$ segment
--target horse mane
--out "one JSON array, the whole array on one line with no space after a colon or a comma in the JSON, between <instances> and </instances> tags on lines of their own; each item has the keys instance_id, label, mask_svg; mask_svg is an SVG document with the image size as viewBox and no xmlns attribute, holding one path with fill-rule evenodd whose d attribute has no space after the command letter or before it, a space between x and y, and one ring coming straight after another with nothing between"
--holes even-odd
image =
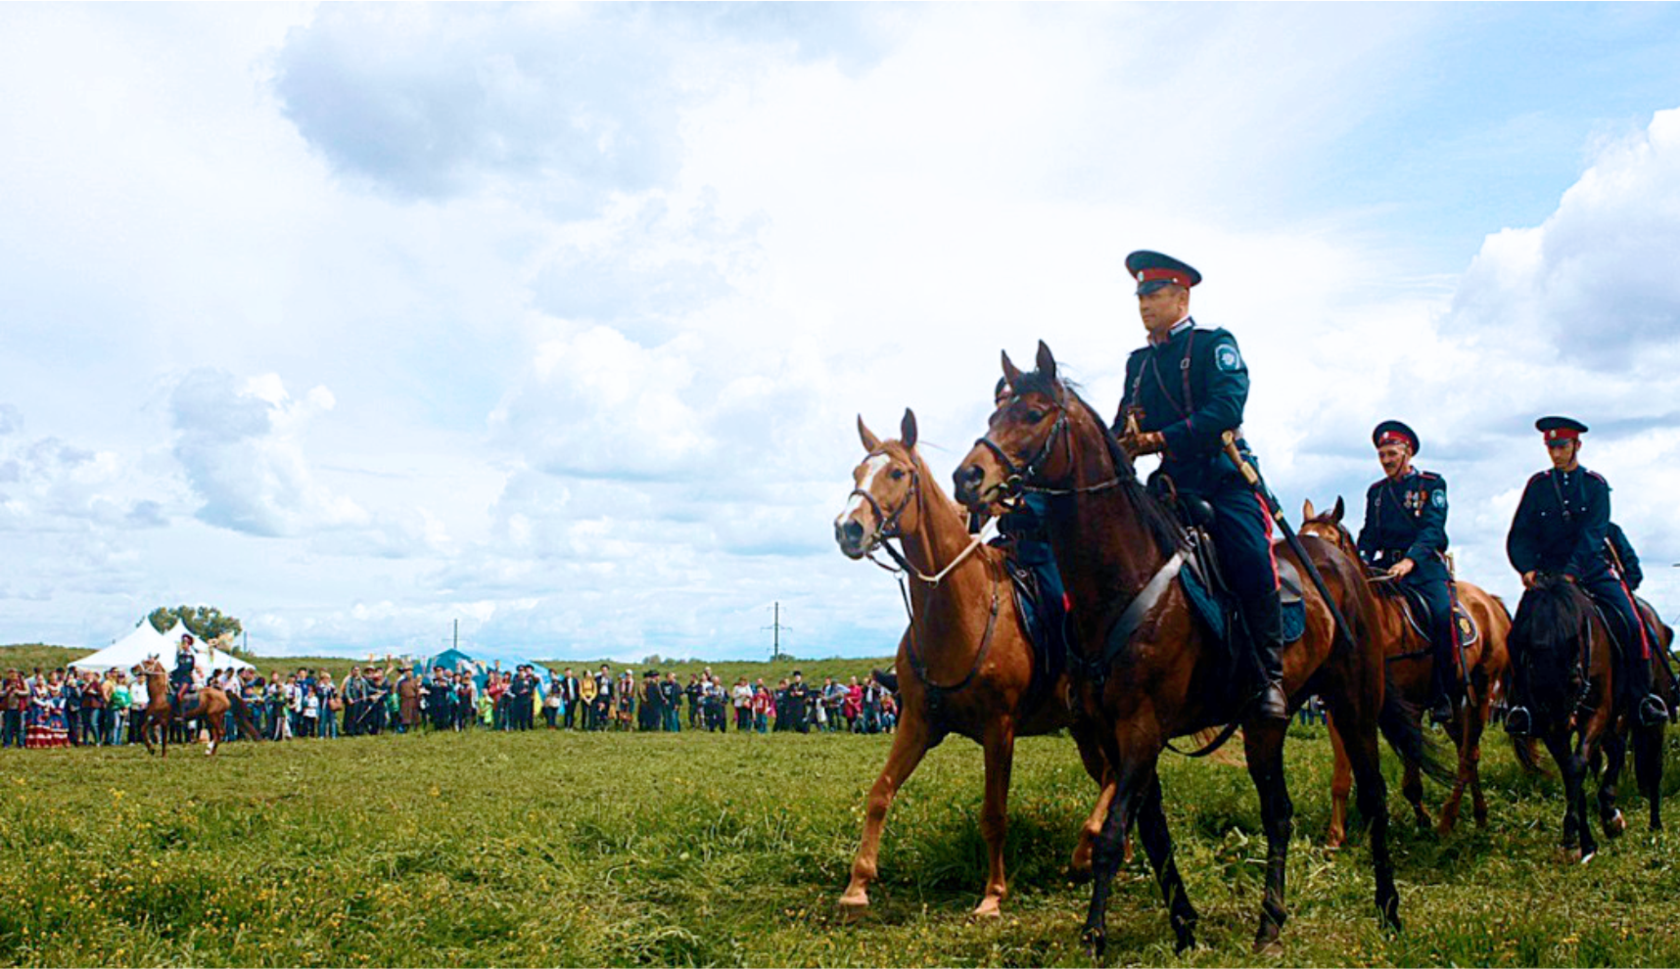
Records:
<instances>
[{"instance_id":1,"label":"horse mane","mask_svg":"<svg viewBox=\"0 0 1680 969\"><path fill-rule=\"evenodd\" d=\"M1138 519L1160 553L1170 556L1183 545L1183 531L1172 511L1139 480L1133 462L1120 445L1108 424L1078 392L1078 385L1072 381L1049 376L1036 370L1023 374L1013 386L1015 393L1038 392L1054 400L1066 396L1075 401L1095 426L1114 466L1118 483L1117 488L1136 511Z\"/></svg>"},{"instance_id":2,"label":"horse mane","mask_svg":"<svg viewBox=\"0 0 1680 969\"><path fill-rule=\"evenodd\" d=\"M1536 652L1550 654L1566 649L1575 649L1579 637L1590 633L1592 607L1589 600L1575 585L1560 577L1543 576L1521 597L1511 631L1511 641Z\"/></svg>"}]
</instances>

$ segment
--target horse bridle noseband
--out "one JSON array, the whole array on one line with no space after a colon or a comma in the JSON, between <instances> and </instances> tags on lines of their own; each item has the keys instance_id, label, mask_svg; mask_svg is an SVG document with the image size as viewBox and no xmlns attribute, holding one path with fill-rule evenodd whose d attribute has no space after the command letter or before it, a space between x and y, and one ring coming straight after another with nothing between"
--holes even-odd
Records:
<instances>
[{"instance_id":1,"label":"horse bridle noseband","mask_svg":"<svg viewBox=\"0 0 1680 969\"><path fill-rule=\"evenodd\" d=\"M1072 438L1067 432L1068 412L1065 403L1055 403L1057 418L1044 442L1034 456L1018 468L1004 450L989 437L989 432L976 440L976 446L984 446L1003 467L1007 475L1003 483L1005 498L1021 491L1054 496L1064 496L1099 492L1118 486L1122 480L1118 470L1111 478L1093 485L1061 489L1029 484L1030 480L1041 473L1041 464L1049 458L1058 439L1063 440L1070 464L1072 460Z\"/></svg>"},{"instance_id":2,"label":"horse bridle noseband","mask_svg":"<svg viewBox=\"0 0 1680 969\"><path fill-rule=\"evenodd\" d=\"M877 500L870 492L861 488L854 488L847 497L859 497L867 502L877 519L877 526L867 541L870 549L885 545L897 560L898 555L885 540L895 538L903 539L898 524L903 515L918 498L920 487L920 473L913 465L910 470L911 482L904 500L890 515L886 514ZM866 460L886 455L884 449L868 453Z\"/></svg>"}]
</instances>

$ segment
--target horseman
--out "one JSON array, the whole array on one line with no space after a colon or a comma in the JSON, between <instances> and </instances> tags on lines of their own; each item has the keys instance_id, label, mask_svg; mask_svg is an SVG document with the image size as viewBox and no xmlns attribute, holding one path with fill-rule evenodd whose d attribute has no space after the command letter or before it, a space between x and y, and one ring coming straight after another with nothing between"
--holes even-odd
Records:
<instances>
[{"instance_id":1,"label":"horseman","mask_svg":"<svg viewBox=\"0 0 1680 969\"><path fill-rule=\"evenodd\" d=\"M1636 718L1641 727L1661 724L1669 715L1662 699L1653 693L1650 663L1652 647L1630 592L1609 551L1610 487L1603 477L1579 465L1580 436L1589 429L1581 422L1565 417L1545 417L1535 423L1544 438L1553 467L1532 477L1525 488L1507 539L1508 559L1521 576L1525 588L1532 588L1542 573L1560 574L1581 588L1601 608L1613 637L1620 643L1617 682L1622 697L1636 704ZM1514 734L1526 734L1532 725L1528 709L1514 705L1507 716L1507 728Z\"/></svg>"},{"instance_id":2,"label":"horseman","mask_svg":"<svg viewBox=\"0 0 1680 969\"><path fill-rule=\"evenodd\" d=\"M1364 521L1357 542L1358 552L1367 565L1383 570L1388 578L1402 583L1421 597L1429 610L1429 631L1434 653L1430 717L1440 724L1449 721L1461 689L1458 675L1457 638L1452 612L1451 576L1444 557L1449 543L1445 529L1448 510L1447 484L1439 475L1412 467L1412 458L1420 451L1417 434L1403 422L1391 420L1380 423L1372 434L1385 477L1368 488Z\"/></svg>"},{"instance_id":3,"label":"horseman","mask_svg":"<svg viewBox=\"0 0 1680 969\"><path fill-rule=\"evenodd\" d=\"M1238 449L1252 462L1240 429L1250 381L1235 338L1224 329L1199 329L1189 313L1190 290L1203 279L1198 271L1177 259L1152 251L1136 251L1126 258L1127 271L1136 282L1140 313L1149 342L1127 360L1124 392L1112 430L1130 455L1161 454L1157 476L1169 477L1178 495L1204 499L1217 514L1210 528L1223 574L1236 592L1264 683L1257 697L1259 715L1266 719L1287 719L1288 706L1283 684L1280 584L1271 541L1271 519L1257 496L1224 453L1223 433L1233 431Z\"/></svg>"},{"instance_id":4,"label":"horseman","mask_svg":"<svg viewBox=\"0 0 1680 969\"><path fill-rule=\"evenodd\" d=\"M183 705L185 695L194 684L196 663L195 638L189 633L183 633L178 644L176 659L170 678L170 702L173 710L178 716Z\"/></svg>"}]
</instances>

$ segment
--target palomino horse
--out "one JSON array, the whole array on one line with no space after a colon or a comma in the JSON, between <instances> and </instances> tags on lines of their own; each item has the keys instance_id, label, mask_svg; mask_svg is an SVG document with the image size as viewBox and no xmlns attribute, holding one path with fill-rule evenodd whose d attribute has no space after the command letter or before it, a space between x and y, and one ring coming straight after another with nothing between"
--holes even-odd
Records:
<instances>
[{"instance_id":1,"label":"palomino horse","mask_svg":"<svg viewBox=\"0 0 1680 969\"><path fill-rule=\"evenodd\" d=\"M1092 840L1100 829L1114 788L1098 743L1075 725L1066 701L1069 685L1065 672L1055 683L1034 685L1033 649L1015 604L1003 552L969 536L961 509L944 493L916 449L917 429L914 414L906 409L898 441L878 439L859 418L858 429L868 456L854 471L855 488L835 524L836 541L848 558L861 559L894 537L900 539L909 575L911 622L900 643L896 664L904 708L887 761L869 793L862 839L852 865L850 883L838 902L851 918L869 906L868 887L877 875L877 860L884 819L897 792L929 750L952 731L979 742L984 749L985 791L980 826L989 853L988 879L974 915L995 917L1007 892L1003 854L1007 822L1007 800L1015 738L1072 727L1084 766L1102 791L1082 829L1072 863L1074 871L1089 870Z\"/></svg>"},{"instance_id":2,"label":"palomino horse","mask_svg":"<svg viewBox=\"0 0 1680 969\"><path fill-rule=\"evenodd\" d=\"M1541 575L1520 600L1509 641L1514 667L1512 702L1529 708L1532 734L1545 743L1559 769L1565 788L1566 808L1560 854L1566 862L1588 862L1598 849L1587 819L1585 782L1589 767L1602 752L1606 767L1600 778L1598 806L1606 837L1618 837L1627 823L1615 805L1617 783L1631 732L1639 786L1649 801L1651 829L1660 829L1660 790L1664 725L1638 727L1633 704L1616 689L1614 649L1609 628L1587 595L1563 576ZM1666 665L1653 649L1653 681L1661 688L1671 682ZM1531 769L1532 747L1519 743L1515 750Z\"/></svg>"},{"instance_id":3,"label":"palomino horse","mask_svg":"<svg viewBox=\"0 0 1680 969\"><path fill-rule=\"evenodd\" d=\"M1265 890L1255 942L1256 951L1275 947L1285 916L1284 879L1293 812L1284 774L1283 747L1287 721L1260 719L1222 699L1234 674L1223 650L1192 612L1180 571L1185 556L1183 532L1165 506L1139 482L1131 461L1093 409L1059 379L1053 354L1041 341L1034 373L1023 373L1003 354L1003 372L1014 394L990 419L989 428L955 471L958 498L973 509L1020 488L1051 496L1047 533L1072 599L1077 631L1076 690L1081 716L1095 724L1118 781L1116 791L1094 851L1093 891L1083 938L1098 957L1106 943L1106 913L1112 880L1122 862L1121 846L1134 822L1164 896L1180 952L1194 945L1197 917L1177 868L1164 812L1158 760L1170 740L1241 716L1248 770L1257 789L1268 848ZM1355 564L1329 544L1309 538L1304 543L1352 627L1339 636L1330 609L1311 587L1304 590L1306 631L1284 651L1285 686L1293 704L1317 692L1344 733L1357 782L1358 807L1369 826L1378 909L1384 923L1399 926L1399 905L1387 840L1386 784L1379 769L1378 724L1399 749L1417 751L1422 739L1400 714L1385 705L1383 657L1369 630L1374 604Z\"/></svg>"},{"instance_id":4,"label":"palomino horse","mask_svg":"<svg viewBox=\"0 0 1680 969\"><path fill-rule=\"evenodd\" d=\"M1455 581L1457 597L1471 615L1479 633L1477 641L1463 649L1463 669L1467 677L1465 701L1445 727L1458 748L1458 765L1452 789L1443 805L1437 831L1444 835L1454 830L1466 786L1471 790L1475 824L1486 826L1487 808L1479 773L1480 741L1489 718L1494 693L1502 688L1509 665L1507 645L1511 619L1500 600L1469 582ZM1433 651L1431 641L1408 621L1402 592L1391 582L1371 581L1377 604L1374 633L1383 645L1389 668L1388 683L1419 712L1428 704L1432 682ZM1355 541L1343 523L1345 505L1339 496L1333 509L1317 514L1311 501L1305 501L1300 534L1316 536L1338 547L1349 559L1359 560ZM1331 816L1327 842L1333 848L1343 843L1351 770L1334 720L1330 725L1334 757ZM1432 823L1422 803L1421 765L1406 761L1401 790L1421 827Z\"/></svg>"},{"instance_id":5,"label":"palomino horse","mask_svg":"<svg viewBox=\"0 0 1680 969\"><path fill-rule=\"evenodd\" d=\"M169 701L172 691L164 666L154 657L144 661L136 670L145 677L148 699L139 730L149 753L156 753L152 734L155 729L160 735L160 755L166 757L171 719L186 721L198 719L203 721L209 733L206 755L214 755L225 735L225 713L233 709L240 732L251 741L261 739L242 700L217 688L203 687L196 692L196 699L176 714Z\"/></svg>"}]
</instances>

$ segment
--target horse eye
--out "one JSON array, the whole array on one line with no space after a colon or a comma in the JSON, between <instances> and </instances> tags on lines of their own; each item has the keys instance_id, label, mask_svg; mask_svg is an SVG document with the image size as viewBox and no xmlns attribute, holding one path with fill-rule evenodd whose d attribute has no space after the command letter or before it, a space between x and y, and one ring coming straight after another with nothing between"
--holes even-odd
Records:
<instances>
[{"instance_id":1,"label":"horse eye","mask_svg":"<svg viewBox=\"0 0 1680 969\"><path fill-rule=\"evenodd\" d=\"M891 472L890 476L895 480L903 479L904 475L904 470L895 468Z\"/></svg>"},{"instance_id":2,"label":"horse eye","mask_svg":"<svg viewBox=\"0 0 1680 969\"><path fill-rule=\"evenodd\" d=\"M1044 412L1033 408L1026 413L1025 418L1029 423L1036 423L1042 421L1044 417Z\"/></svg>"}]
</instances>

